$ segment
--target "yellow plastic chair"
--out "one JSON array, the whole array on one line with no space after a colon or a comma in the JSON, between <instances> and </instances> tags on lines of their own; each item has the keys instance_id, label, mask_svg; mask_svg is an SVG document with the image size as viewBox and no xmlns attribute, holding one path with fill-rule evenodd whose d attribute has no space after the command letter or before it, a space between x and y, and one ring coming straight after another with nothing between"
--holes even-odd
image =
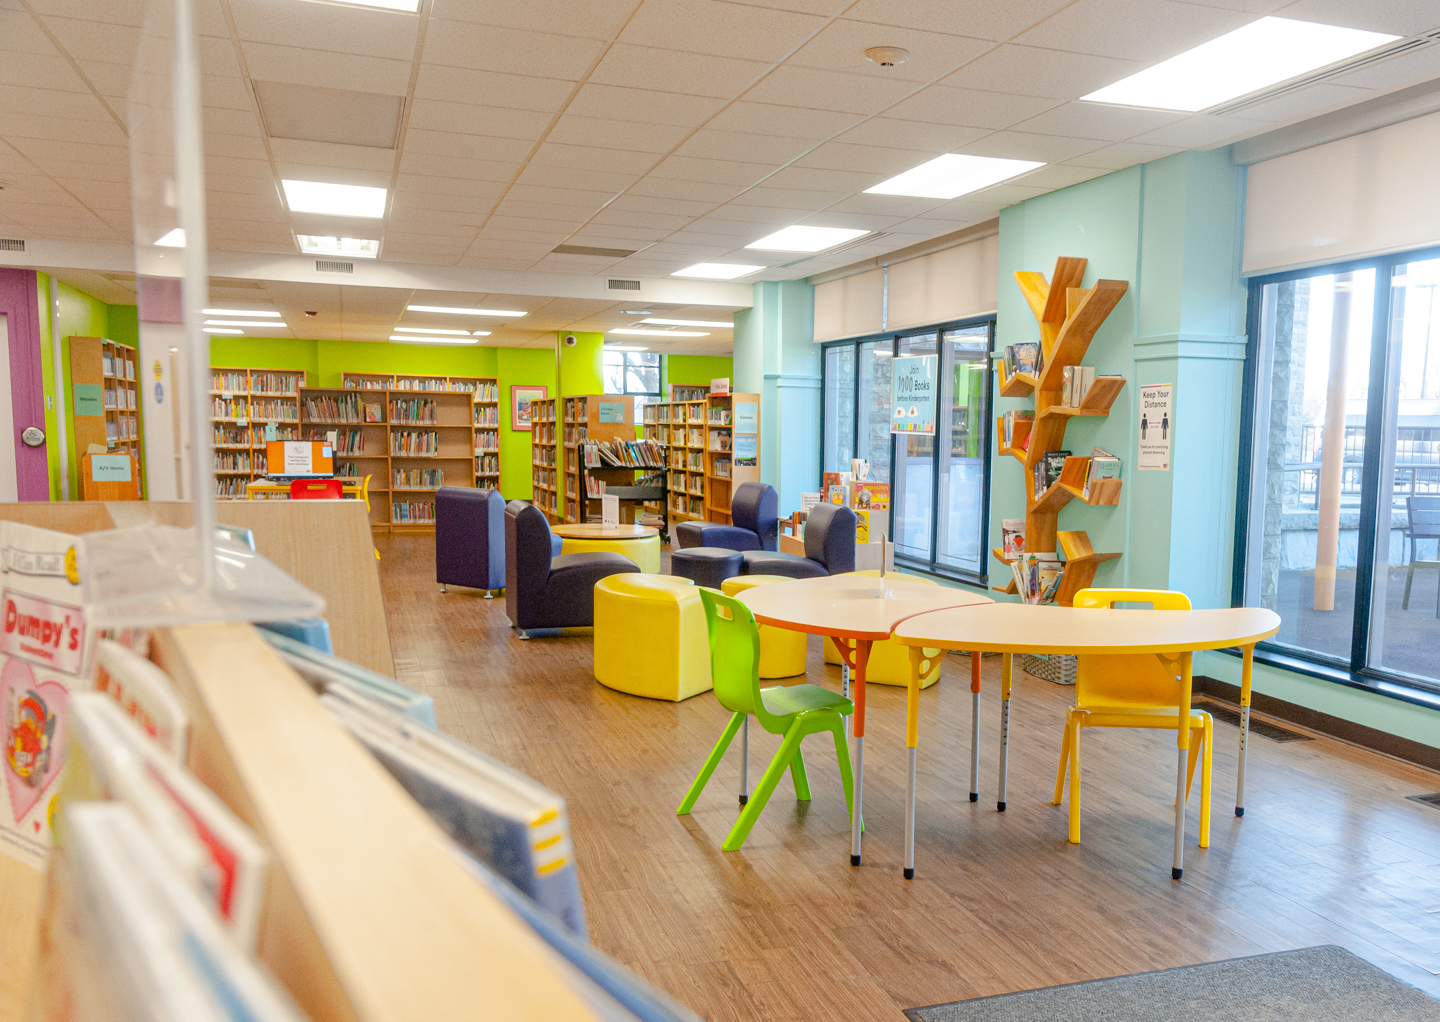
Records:
<instances>
[{"instance_id":1,"label":"yellow plastic chair","mask_svg":"<svg viewBox=\"0 0 1440 1022\"><path fill-rule=\"evenodd\" d=\"M806 674L807 636L803 632L766 625L759 625L760 645L758 672L761 679L774 679ZM761 575L741 575L722 581L721 586L722 593L732 597L743 591L756 586L791 581L788 576Z\"/></svg>"},{"instance_id":2,"label":"yellow plastic chair","mask_svg":"<svg viewBox=\"0 0 1440 1022\"><path fill-rule=\"evenodd\" d=\"M1077 845L1080 840L1080 729L1087 727L1177 729L1181 688L1178 654L1148 654L1082 655L1077 658L1076 704L1068 709L1053 802L1057 806L1062 802L1067 772L1070 779L1069 842ZM1190 739L1186 791L1187 801L1198 757L1203 752L1199 838L1199 848L1209 847L1213 723L1210 714L1192 707L1189 714ZM1149 604L1157 610L1189 610L1191 605L1184 593L1158 590L1093 588L1079 591L1072 602L1075 608L1111 609L1117 603Z\"/></svg>"},{"instance_id":3,"label":"yellow plastic chair","mask_svg":"<svg viewBox=\"0 0 1440 1022\"><path fill-rule=\"evenodd\" d=\"M594 586L593 674L597 681L611 689L633 695L678 702L711 689L710 651L705 612L697 589L689 579L676 576L625 572L601 578Z\"/></svg>"},{"instance_id":4,"label":"yellow plastic chair","mask_svg":"<svg viewBox=\"0 0 1440 1022\"><path fill-rule=\"evenodd\" d=\"M873 642L866 668L866 683L908 688L910 665L910 648L898 644L892 638ZM944 656L941 649L924 648L923 658L933 663L933 668L920 678L920 689L926 689L938 681ZM823 645L824 663L840 666L843 662L832 639L826 638ZM934 585L939 585L933 578L887 570L885 578L902 578L906 581ZM856 576L879 577L881 573L877 568L849 573Z\"/></svg>"},{"instance_id":5,"label":"yellow plastic chair","mask_svg":"<svg viewBox=\"0 0 1440 1022\"><path fill-rule=\"evenodd\" d=\"M364 502L368 513L371 509L369 494L368 490L372 475L366 474L361 481L358 490L358 498ZM372 547L377 561L381 559L378 549Z\"/></svg>"}]
</instances>

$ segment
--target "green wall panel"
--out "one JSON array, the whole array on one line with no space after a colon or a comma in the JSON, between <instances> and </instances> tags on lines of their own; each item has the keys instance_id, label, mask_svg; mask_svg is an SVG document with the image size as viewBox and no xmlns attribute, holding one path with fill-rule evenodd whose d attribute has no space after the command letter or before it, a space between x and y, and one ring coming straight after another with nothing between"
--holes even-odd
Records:
<instances>
[{"instance_id":1,"label":"green wall panel","mask_svg":"<svg viewBox=\"0 0 1440 1022\"><path fill-rule=\"evenodd\" d=\"M665 355L663 362L662 394L667 384L697 385L708 385L712 379L723 378L732 379L732 389L736 389L733 379L733 359L729 357L685 355Z\"/></svg>"}]
</instances>

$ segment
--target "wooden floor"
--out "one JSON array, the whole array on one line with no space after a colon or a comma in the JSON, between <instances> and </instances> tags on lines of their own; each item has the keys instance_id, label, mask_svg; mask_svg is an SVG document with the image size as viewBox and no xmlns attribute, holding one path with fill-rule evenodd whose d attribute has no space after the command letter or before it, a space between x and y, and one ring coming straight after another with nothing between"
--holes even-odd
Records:
<instances>
[{"instance_id":1,"label":"wooden floor","mask_svg":"<svg viewBox=\"0 0 1440 1022\"><path fill-rule=\"evenodd\" d=\"M1066 809L1049 805L1069 690L1017 673L1008 812L995 812L999 658L985 660L981 802L968 803L970 711L967 656L949 656L940 683L922 694L916 880L901 879L905 763L902 689L870 686L867 735L864 865L848 865L848 824L832 748L823 735L806 743L813 802L796 803L788 779L782 782L742 852L722 853L720 843L737 813L738 742L688 819L673 812L728 717L708 693L677 705L624 696L594 682L588 636L520 641L507 626L503 601L435 585L430 536L377 538L398 680L434 695L440 726L538 779L568 798L592 936L598 946L711 1020L898 1020L908 1007L1306 946L1337 944L1440 998L1440 812L1404 797L1440 790L1440 776L1326 739L1282 744L1255 737L1251 743L1246 817L1233 817L1237 730L1218 722L1212 847L1195 848L1197 801L1192 799L1184 881L1170 881L1174 739L1157 732L1090 732L1085 736L1083 845L1066 843ZM752 727L752 779L758 776L779 742ZM808 681L839 688L838 668L823 666L813 638ZM636 657L645 655L646 635L634 635Z\"/></svg>"}]
</instances>

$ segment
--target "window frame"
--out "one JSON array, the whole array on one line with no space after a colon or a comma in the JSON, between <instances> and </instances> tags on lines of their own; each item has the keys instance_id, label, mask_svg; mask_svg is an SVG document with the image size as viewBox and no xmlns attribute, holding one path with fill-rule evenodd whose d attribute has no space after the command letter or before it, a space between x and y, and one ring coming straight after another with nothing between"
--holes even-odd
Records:
<instances>
[{"instance_id":1,"label":"window frame","mask_svg":"<svg viewBox=\"0 0 1440 1022\"><path fill-rule=\"evenodd\" d=\"M940 563L936 559L941 505L939 498L940 461L939 434L940 394L936 395L937 433L931 472L931 489L933 508L930 525L930 559L925 560L896 552L895 564L920 573L983 588L989 584L987 547L989 527L993 457L994 348L997 330L997 312L897 330L889 330L820 343L821 383L821 478L816 480L817 490L823 481L826 439L825 396L829 383L828 350L848 345L854 349L854 373L852 401L852 442L857 453L860 445L860 346L870 343L889 341L891 358L898 357L900 343L904 338L936 334L937 350L942 354L947 332L980 326L988 327L985 361L987 414L983 417L981 442L982 470L981 519L985 524L981 540L981 572L973 573ZM890 472L892 531L896 488L894 481L898 434L890 433ZM946 368L942 363L936 379L944 375Z\"/></svg>"},{"instance_id":2,"label":"window frame","mask_svg":"<svg viewBox=\"0 0 1440 1022\"><path fill-rule=\"evenodd\" d=\"M607 396L622 396L652 399L658 399L663 396L664 364L665 357L662 353L652 352L626 352L602 352L602 381L606 370L605 359L612 354L622 356L622 382L626 389L613 393L605 391ZM633 391L628 389L630 362L631 355L638 356L654 356L657 360L655 368L658 389L654 391ZM653 368L648 365L643 368Z\"/></svg>"},{"instance_id":3,"label":"window frame","mask_svg":"<svg viewBox=\"0 0 1440 1022\"><path fill-rule=\"evenodd\" d=\"M1325 680L1440 710L1440 682L1371 666L1369 661L1379 518L1378 499L1385 458L1383 448L1388 401L1388 378L1394 341L1391 336L1392 282L1396 266L1428 259L1440 259L1440 245L1249 277L1247 282L1246 349L1243 377L1232 572L1232 607L1246 606L1246 587L1254 505L1255 466L1262 436L1257 426L1265 287L1328 274L1373 270L1375 277L1357 544L1354 608L1351 624L1351 646L1348 660L1315 651L1304 650L1266 640L1256 645L1255 661Z\"/></svg>"}]
</instances>

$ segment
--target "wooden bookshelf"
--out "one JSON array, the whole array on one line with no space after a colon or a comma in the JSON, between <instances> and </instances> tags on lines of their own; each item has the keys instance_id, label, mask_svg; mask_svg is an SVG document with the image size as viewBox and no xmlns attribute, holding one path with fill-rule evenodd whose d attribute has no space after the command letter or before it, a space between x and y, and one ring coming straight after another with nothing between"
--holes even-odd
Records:
<instances>
[{"instance_id":1,"label":"wooden bookshelf","mask_svg":"<svg viewBox=\"0 0 1440 1022\"><path fill-rule=\"evenodd\" d=\"M562 440L564 451L563 494L565 523L578 523L599 515L600 497L585 497L579 444L587 440L608 441L634 440L634 397L620 395L587 395L563 398ZM591 468L588 473L614 476L613 482L620 483L628 471L630 477L623 485L633 485L633 470L617 469L611 470Z\"/></svg>"},{"instance_id":2,"label":"wooden bookshelf","mask_svg":"<svg viewBox=\"0 0 1440 1022\"><path fill-rule=\"evenodd\" d=\"M997 363L997 391L1005 397L1034 396L1034 419L1014 423L1011 447L1004 446L1003 417L996 421L999 454L1013 456L1023 464L1026 501L1025 550L1038 552L1057 551L1067 563L1056 602L1069 607L1076 592L1092 584L1098 564L1121 557L1120 553L1095 553L1084 531L1059 532L1058 513L1073 500L1100 507L1117 505L1122 484L1120 479L1094 481L1086 493L1083 483L1090 458L1068 456L1059 477L1042 492L1035 492L1035 468L1047 451L1063 449L1065 431L1072 417L1105 417L1126 381L1111 377L1098 378L1078 408L1060 405L1064 368L1081 364L1095 333L1128 290L1127 281L1098 280L1092 288L1080 287L1087 262L1084 258L1059 257L1049 281L1039 272L1016 271L1014 277L1039 325L1041 362L1038 374L1006 374ZM1012 561L1001 548L992 548L992 556L1008 566ZM997 592L1016 593L1013 578L1006 585L993 587Z\"/></svg>"},{"instance_id":3,"label":"wooden bookshelf","mask_svg":"<svg viewBox=\"0 0 1440 1022\"><path fill-rule=\"evenodd\" d=\"M138 360L136 348L101 337L71 336L68 340L69 347L71 387L68 405L70 416L70 434L77 470L92 444L104 447L107 453L132 455L143 464L143 446L141 442L141 403L137 387Z\"/></svg>"},{"instance_id":4,"label":"wooden bookshelf","mask_svg":"<svg viewBox=\"0 0 1440 1022\"><path fill-rule=\"evenodd\" d=\"M706 447L704 455L705 481L704 507L707 521L731 525L731 505L734 487L744 482L759 481L759 412L760 398L758 394L709 395L706 404ZM753 404L754 433L736 434L735 408ZM737 442L742 446L753 436L754 450L753 464L741 465L736 463L734 452Z\"/></svg>"},{"instance_id":5,"label":"wooden bookshelf","mask_svg":"<svg viewBox=\"0 0 1440 1022\"><path fill-rule=\"evenodd\" d=\"M759 481L760 399L759 394L706 395L686 401L657 402L644 406L643 436L666 447L667 484L669 492L667 512L672 522L694 520L729 523L733 487L744 481ZM755 434L756 453L754 466L734 465L735 407L742 404L755 405Z\"/></svg>"},{"instance_id":6,"label":"wooden bookshelf","mask_svg":"<svg viewBox=\"0 0 1440 1022\"><path fill-rule=\"evenodd\" d=\"M557 399L552 398L532 402L532 418L531 441L533 504L544 512L551 524L559 524L562 520L560 513L559 483L563 469L562 447L560 441L562 423L557 422Z\"/></svg>"},{"instance_id":7,"label":"wooden bookshelf","mask_svg":"<svg viewBox=\"0 0 1440 1022\"><path fill-rule=\"evenodd\" d=\"M472 431L475 487L500 490L500 418L501 414L498 378L476 378L477 385L472 394Z\"/></svg>"},{"instance_id":8,"label":"wooden bookshelf","mask_svg":"<svg viewBox=\"0 0 1440 1022\"><path fill-rule=\"evenodd\" d=\"M475 486L473 392L466 390L383 389L343 386L339 388L302 388L299 397L302 439L324 441L329 433L335 433L336 476L342 479L369 477L371 527L401 532L433 530L435 491L441 486Z\"/></svg>"},{"instance_id":9,"label":"wooden bookshelf","mask_svg":"<svg viewBox=\"0 0 1440 1022\"><path fill-rule=\"evenodd\" d=\"M264 476L266 472L265 448L268 424L274 424L276 440L301 440L297 395L306 382L306 372L280 369L212 367L211 393L213 458L215 467L217 496L223 499L246 499L246 483Z\"/></svg>"}]
</instances>

